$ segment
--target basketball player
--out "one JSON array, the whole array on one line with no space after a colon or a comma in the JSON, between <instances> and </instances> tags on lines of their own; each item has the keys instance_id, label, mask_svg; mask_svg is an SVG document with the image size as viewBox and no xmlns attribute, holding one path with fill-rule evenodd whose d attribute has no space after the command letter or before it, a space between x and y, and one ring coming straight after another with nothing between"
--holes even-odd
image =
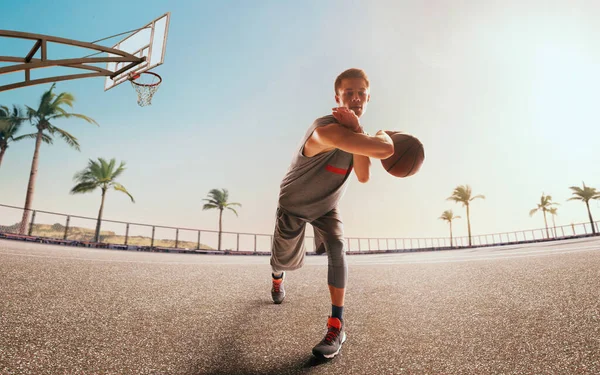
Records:
<instances>
[{"instance_id":1,"label":"basketball player","mask_svg":"<svg viewBox=\"0 0 600 375\"><path fill-rule=\"evenodd\" d=\"M348 69L338 76L334 84L335 100L339 107L333 108L332 114L316 119L305 134L286 174L281 183L270 262L272 269L272 298L275 304L281 304L285 297L284 280L285 272L302 267L305 255L304 240L306 223L311 223L315 234L315 247L317 254L328 253L328 284L332 305L332 313L327 322L327 333L324 339L313 348L313 354L318 357L332 358L337 355L346 337L344 330L343 310L348 267L346 261L342 219L338 210L338 205L353 169L360 183L368 182L370 175L371 158L384 159L393 154L394 147L391 138L380 129L373 137L364 132L359 119L365 112L370 99L369 80L365 72L359 69Z\"/></svg>"}]
</instances>

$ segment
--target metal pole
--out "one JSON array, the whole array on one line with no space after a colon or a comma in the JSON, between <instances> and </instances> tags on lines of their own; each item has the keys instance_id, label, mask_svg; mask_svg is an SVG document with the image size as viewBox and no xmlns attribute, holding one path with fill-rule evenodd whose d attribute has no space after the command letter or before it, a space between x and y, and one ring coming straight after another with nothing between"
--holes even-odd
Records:
<instances>
[{"instance_id":1,"label":"metal pole","mask_svg":"<svg viewBox=\"0 0 600 375\"><path fill-rule=\"evenodd\" d=\"M178 240L179 228L176 228L176 239L175 248L178 248Z\"/></svg>"},{"instance_id":2,"label":"metal pole","mask_svg":"<svg viewBox=\"0 0 600 375\"><path fill-rule=\"evenodd\" d=\"M151 245L150 247L153 248L154 246L155 229L155 226L152 226L152 230Z\"/></svg>"},{"instance_id":3,"label":"metal pole","mask_svg":"<svg viewBox=\"0 0 600 375\"><path fill-rule=\"evenodd\" d=\"M198 234L197 249L198 250L200 250L200 242L201 232L199 229Z\"/></svg>"},{"instance_id":4,"label":"metal pole","mask_svg":"<svg viewBox=\"0 0 600 375\"><path fill-rule=\"evenodd\" d=\"M237 250L235 251L239 251L239 233L237 233Z\"/></svg>"},{"instance_id":5,"label":"metal pole","mask_svg":"<svg viewBox=\"0 0 600 375\"><path fill-rule=\"evenodd\" d=\"M32 215L32 216L28 233L29 236L33 235L32 234L33 227L35 220L36 211L34 209Z\"/></svg>"},{"instance_id":6,"label":"metal pole","mask_svg":"<svg viewBox=\"0 0 600 375\"><path fill-rule=\"evenodd\" d=\"M254 234L254 252L257 252L257 236L258 235Z\"/></svg>"},{"instance_id":7,"label":"metal pole","mask_svg":"<svg viewBox=\"0 0 600 375\"><path fill-rule=\"evenodd\" d=\"M63 238L65 240L67 239L69 224L70 220L70 216L68 215L66 220L66 224Z\"/></svg>"}]
</instances>

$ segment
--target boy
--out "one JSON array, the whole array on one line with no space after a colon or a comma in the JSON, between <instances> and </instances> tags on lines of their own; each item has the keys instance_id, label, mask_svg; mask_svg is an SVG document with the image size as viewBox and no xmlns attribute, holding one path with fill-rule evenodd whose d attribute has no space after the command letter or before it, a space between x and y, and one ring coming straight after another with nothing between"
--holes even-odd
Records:
<instances>
[{"instance_id":1,"label":"boy","mask_svg":"<svg viewBox=\"0 0 600 375\"><path fill-rule=\"evenodd\" d=\"M332 313L327 322L328 331L324 339L313 348L313 354L319 357L332 358L338 354L345 339L343 311L347 272L342 222L337 206L345 191L348 179L353 169L360 183L368 182L370 175L371 158L384 159L393 154L394 147L391 138L381 130L371 137L364 132L359 119L365 112L370 99L369 80L365 72L359 69L348 69L339 75L334 83L335 99L339 107L333 109L331 115L318 118L307 131L281 184L270 263L272 268L272 296L274 303L280 304L285 297L284 282L285 271L295 270L303 265L305 256L304 241L306 222L313 226L315 237L315 247L317 254L328 253L328 283L332 304Z\"/></svg>"}]
</instances>

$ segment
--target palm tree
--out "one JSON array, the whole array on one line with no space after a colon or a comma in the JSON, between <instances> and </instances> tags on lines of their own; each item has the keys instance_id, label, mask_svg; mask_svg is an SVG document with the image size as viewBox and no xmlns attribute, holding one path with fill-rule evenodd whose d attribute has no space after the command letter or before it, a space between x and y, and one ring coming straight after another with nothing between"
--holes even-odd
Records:
<instances>
[{"instance_id":1,"label":"palm tree","mask_svg":"<svg viewBox=\"0 0 600 375\"><path fill-rule=\"evenodd\" d=\"M592 229L593 234L596 234L595 226L593 220L589 205L589 201L593 199L600 199L600 191L594 188L586 186L583 181L583 188L575 186L571 186L572 193L573 197L569 198L568 201L573 200L578 200L583 201L586 205L590 222Z\"/></svg>"},{"instance_id":2,"label":"palm tree","mask_svg":"<svg viewBox=\"0 0 600 375\"><path fill-rule=\"evenodd\" d=\"M557 208L555 207L551 207L553 208L548 209L548 213L550 213L552 218L554 233L554 237L557 237L557 233L556 229L555 218L553 217L557 216Z\"/></svg>"},{"instance_id":3,"label":"palm tree","mask_svg":"<svg viewBox=\"0 0 600 375\"><path fill-rule=\"evenodd\" d=\"M462 218L459 216L454 216L453 211L451 210L445 210L439 218L449 223L450 231L450 246L453 247L452 223L454 219Z\"/></svg>"},{"instance_id":4,"label":"palm tree","mask_svg":"<svg viewBox=\"0 0 600 375\"><path fill-rule=\"evenodd\" d=\"M471 246L471 236L470 213L470 202L475 199L480 198L485 199L485 195L480 195L472 196L472 191L470 185L459 185L454 189L453 194L446 200L451 200L457 203L462 203L466 208L467 217L468 231L469 246Z\"/></svg>"},{"instance_id":5,"label":"palm tree","mask_svg":"<svg viewBox=\"0 0 600 375\"><path fill-rule=\"evenodd\" d=\"M550 195L546 195L543 193L540 199L540 203L538 203L536 208L530 210L529 215L530 217L534 215L537 211L542 211L544 215L544 220L547 234L547 238L550 238L546 215L546 211L547 213L552 207L552 206L557 204L558 203L552 202L552 198Z\"/></svg>"},{"instance_id":6,"label":"palm tree","mask_svg":"<svg viewBox=\"0 0 600 375\"><path fill-rule=\"evenodd\" d=\"M97 220L94 241L98 243L106 193L108 189L112 188L117 191L121 191L129 196L131 201L135 203L135 201L131 194L127 191L125 187L115 181L124 171L125 163L121 162L118 168L115 169L116 162L113 157L109 162L102 158L98 158L98 162L90 159L87 167L74 175L74 179L77 183L70 192L71 194L86 193L91 192L99 188L101 189L101 203Z\"/></svg>"},{"instance_id":7,"label":"palm tree","mask_svg":"<svg viewBox=\"0 0 600 375\"><path fill-rule=\"evenodd\" d=\"M219 209L219 221L218 244L218 250L221 250L221 242L222 222L222 218L223 210L226 208L234 212L238 216L237 211L231 206L238 206L242 207L240 203L228 202L229 196L227 189L212 189L208 194L209 199L202 199L205 201L210 202L203 205L203 210L212 209Z\"/></svg>"},{"instance_id":8,"label":"palm tree","mask_svg":"<svg viewBox=\"0 0 600 375\"><path fill-rule=\"evenodd\" d=\"M38 135L35 133L17 136L23 123L26 118L24 118L19 108L13 105L12 113L7 106L0 106L0 166L1 166L5 153L9 146L9 143L19 141L28 138L34 138ZM42 141L48 142L48 138L43 138Z\"/></svg>"},{"instance_id":9,"label":"palm tree","mask_svg":"<svg viewBox=\"0 0 600 375\"><path fill-rule=\"evenodd\" d=\"M47 143L52 143L53 136L58 135L70 146L79 151L80 149L77 139L72 135L66 131L53 125L51 122L58 119L75 117L97 125L96 121L84 115L80 114L70 113L65 110L65 106L72 107L75 100L74 96L67 92L56 94L52 92L56 84L54 83L49 90L42 95L39 106L37 110L27 106L27 115L29 120L37 129L35 148L32 161L29 181L27 190L24 210L19 233L24 234L26 231L29 219L29 215L33 200L34 191L38 168L40 145L46 136Z\"/></svg>"}]
</instances>

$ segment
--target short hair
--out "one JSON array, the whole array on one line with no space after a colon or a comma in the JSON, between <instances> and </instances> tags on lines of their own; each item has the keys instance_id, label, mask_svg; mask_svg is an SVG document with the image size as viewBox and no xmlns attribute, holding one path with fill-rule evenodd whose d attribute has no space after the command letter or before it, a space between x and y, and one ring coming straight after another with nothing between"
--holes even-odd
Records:
<instances>
[{"instance_id":1,"label":"short hair","mask_svg":"<svg viewBox=\"0 0 600 375\"><path fill-rule=\"evenodd\" d=\"M364 79L367 85L367 89L369 86L369 80L367 75L362 69L354 68L350 68L341 73L336 79L334 85L334 90L336 95L337 95L343 79L352 78L360 78Z\"/></svg>"}]
</instances>

